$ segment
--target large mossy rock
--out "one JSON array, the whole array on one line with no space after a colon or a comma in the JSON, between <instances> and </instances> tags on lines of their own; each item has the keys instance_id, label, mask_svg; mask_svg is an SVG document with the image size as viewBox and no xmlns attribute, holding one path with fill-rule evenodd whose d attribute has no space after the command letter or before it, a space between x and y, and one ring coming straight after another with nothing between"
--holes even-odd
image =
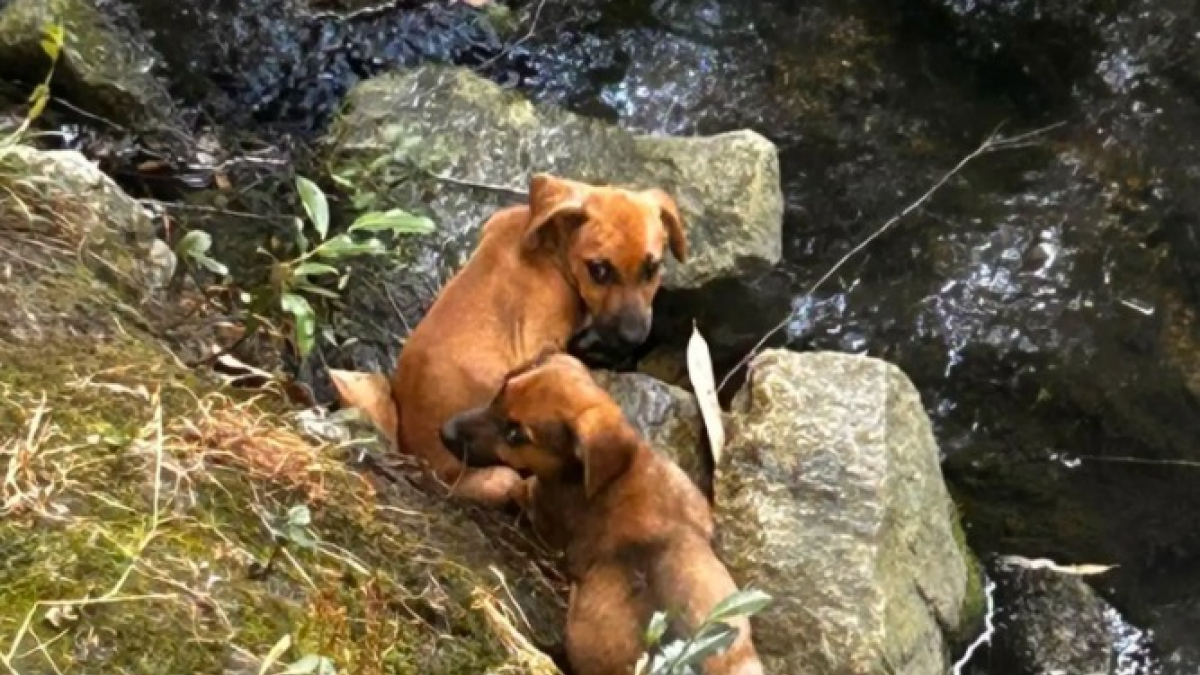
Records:
<instances>
[{"instance_id":1,"label":"large mossy rock","mask_svg":"<svg viewBox=\"0 0 1200 675\"><path fill-rule=\"evenodd\" d=\"M53 84L54 94L68 98L79 108L137 131L156 131L155 127L172 122L177 112L166 90L155 78L151 71L156 59L154 52L137 37L115 26L92 0L11 0L0 12L0 70L6 77L40 81L48 70L50 64L40 45L43 28L50 23L59 23L64 27L65 43Z\"/></svg>"},{"instance_id":2,"label":"large mossy rock","mask_svg":"<svg viewBox=\"0 0 1200 675\"><path fill-rule=\"evenodd\" d=\"M718 548L739 583L768 590L777 600L754 624L756 643L769 672L789 673L930 675L947 672L951 647L969 631L983 607L978 566L966 548L939 466L938 450L916 389L898 368L879 359L834 353L795 353L771 349L753 360L750 382L734 397L729 442L718 466L715 481Z\"/></svg>"},{"instance_id":3,"label":"large mossy rock","mask_svg":"<svg viewBox=\"0 0 1200 675\"><path fill-rule=\"evenodd\" d=\"M375 363L357 361L357 368L389 368L396 338L421 316L441 284L463 264L475 246L480 225L498 208L522 202L531 173L545 171L589 182L617 184L638 188L661 187L673 195L682 210L691 246L691 258L686 265L668 263L663 284L669 289L697 288L713 281L761 273L780 259L782 203L775 147L755 132L739 131L709 137L679 138L634 135L606 123L535 104L463 69L440 66L426 66L360 82L350 93L345 111L326 140L326 170L365 197L376 208L402 207L431 215L439 228L413 248L404 265L364 271L347 294L347 315L357 339L384 352Z\"/></svg>"},{"instance_id":4,"label":"large mossy rock","mask_svg":"<svg viewBox=\"0 0 1200 675\"><path fill-rule=\"evenodd\" d=\"M425 494L404 482L374 481L346 468L346 445L319 441L272 397L239 395L184 368L152 330L161 295L151 221L79 154L0 150L0 466L6 467L0 489L0 653L11 671L25 673L257 673L271 648L290 636L281 664L313 654L330 658L343 673L412 673L553 672L544 657L527 649L526 637L555 641L563 609L555 587L504 524ZM287 514L311 513L310 536L287 530ZM284 548L277 549L271 528L285 531Z\"/></svg>"}]
</instances>

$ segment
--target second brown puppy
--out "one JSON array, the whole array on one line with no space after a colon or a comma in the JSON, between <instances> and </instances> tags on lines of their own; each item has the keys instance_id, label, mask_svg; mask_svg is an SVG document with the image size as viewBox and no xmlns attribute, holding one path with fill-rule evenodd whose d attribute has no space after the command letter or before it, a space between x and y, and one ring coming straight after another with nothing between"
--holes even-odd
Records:
<instances>
[{"instance_id":1,"label":"second brown puppy","mask_svg":"<svg viewBox=\"0 0 1200 675\"><path fill-rule=\"evenodd\" d=\"M564 548L572 586L566 633L567 656L575 675L629 675L643 651L642 632L655 611L667 611L689 636L717 604L737 590L735 583L712 549L714 525L708 502L680 468L651 449L623 414L618 404L597 384L582 363L569 355L546 355L508 374L491 404L457 414L448 423L446 436L459 439L466 464L490 465L497 461L535 474L528 507L535 528L552 543ZM702 667L707 675L762 675L762 666L753 647L749 623L744 617L732 622L740 634L727 652L709 658Z\"/></svg>"}]
</instances>

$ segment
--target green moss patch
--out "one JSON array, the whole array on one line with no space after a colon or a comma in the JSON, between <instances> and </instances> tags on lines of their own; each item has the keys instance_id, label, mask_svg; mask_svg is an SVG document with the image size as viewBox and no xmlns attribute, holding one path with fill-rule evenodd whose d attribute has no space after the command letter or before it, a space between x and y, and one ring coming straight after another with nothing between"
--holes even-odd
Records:
<instances>
[{"instance_id":1,"label":"green moss patch","mask_svg":"<svg viewBox=\"0 0 1200 675\"><path fill-rule=\"evenodd\" d=\"M37 190L10 167L0 171L0 343L0 667L10 673L258 673L275 646L286 646L266 671L273 674L306 655L324 656L345 673L543 673L555 670L530 644L556 641L563 608L559 587L535 566L506 522L451 504L404 481L376 481L349 468L347 446L318 440L304 433L283 400L270 394L238 392L185 368L152 329L160 299L145 286L136 243L143 240L137 216L114 220L113 211L43 185ZM290 510L301 505L311 511L311 541L276 537Z\"/></svg>"}]
</instances>

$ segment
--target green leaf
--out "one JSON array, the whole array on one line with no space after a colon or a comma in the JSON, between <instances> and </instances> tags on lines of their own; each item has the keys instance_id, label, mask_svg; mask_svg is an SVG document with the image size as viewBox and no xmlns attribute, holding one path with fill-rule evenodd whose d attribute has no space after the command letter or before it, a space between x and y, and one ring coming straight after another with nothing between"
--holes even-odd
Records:
<instances>
[{"instance_id":1,"label":"green leaf","mask_svg":"<svg viewBox=\"0 0 1200 675\"><path fill-rule=\"evenodd\" d=\"M293 290L316 295L332 299L339 299L340 295L336 292L308 283L300 282L293 285Z\"/></svg>"},{"instance_id":2,"label":"green leaf","mask_svg":"<svg viewBox=\"0 0 1200 675\"><path fill-rule=\"evenodd\" d=\"M657 612L651 617L643 637L644 643L648 648L658 644L668 627L669 623L666 613L662 612Z\"/></svg>"},{"instance_id":3,"label":"green leaf","mask_svg":"<svg viewBox=\"0 0 1200 675\"><path fill-rule=\"evenodd\" d=\"M228 274L228 269L224 264L206 255L212 245L212 236L202 230L192 230L179 240L175 248L176 255L182 258L187 259L216 274L224 276Z\"/></svg>"},{"instance_id":4,"label":"green leaf","mask_svg":"<svg viewBox=\"0 0 1200 675\"><path fill-rule=\"evenodd\" d=\"M298 265L292 272L292 277L300 277L317 276L325 274L336 274L340 271L335 267L323 263L308 262Z\"/></svg>"},{"instance_id":5,"label":"green leaf","mask_svg":"<svg viewBox=\"0 0 1200 675\"><path fill-rule=\"evenodd\" d=\"M298 192L309 219L323 241L327 235L329 224L329 209L326 197L322 190L312 181L302 176L297 176L295 181Z\"/></svg>"},{"instance_id":6,"label":"green leaf","mask_svg":"<svg viewBox=\"0 0 1200 675\"><path fill-rule=\"evenodd\" d=\"M371 212L361 215L349 228L349 232L359 231L378 232L388 231L397 234L422 234L434 231L434 222L427 217L414 215L401 209L391 209L383 212Z\"/></svg>"},{"instance_id":7,"label":"green leaf","mask_svg":"<svg viewBox=\"0 0 1200 675\"><path fill-rule=\"evenodd\" d=\"M49 86L45 83L39 83L30 94L29 101L32 105L26 115L27 119L31 120L35 120L42 114L50 99L50 91Z\"/></svg>"},{"instance_id":8,"label":"green leaf","mask_svg":"<svg viewBox=\"0 0 1200 675\"><path fill-rule=\"evenodd\" d=\"M305 505L298 505L289 509L287 513L287 521L289 525L304 527L311 524L311 510Z\"/></svg>"},{"instance_id":9,"label":"green leaf","mask_svg":"<svg viewBox=\"0 0 1200 675\"><path fill-rule=\"evenodd\" d=\"M377 239L371 239L364 242L359 242L347 234L343 234L327 241L316 250L315 254L325 259L338 259L365 254L376 255L388 252L387 248Z\"/></svg>"},{"instance_id":10,"label":"green leaf","mask_svg":"<svg viewBox=\"0 0 1200 675\"><path fill-rule=\"evenodd\" d=\"M316 548L317 542L316 538L312 536L310 532L302 528L289 528L286 535L288 540L300 547L305 549L312 550Z\"/></svg>"},{"instance_id":11,"label":"green leaf","mask_svg":"<svg viewBox=\"0 0 1200 675\"><path fill-rule=\"evenodd\" d=\"M375 192L356 192L351 200L352 207L356 210L371 210L377 200L377 196Z\"/></svg>"},{"instance_id":12,"label":"green leaf","mask_svg":"<svg viewBox=\"0 0 1200 675\"><path fill-rule=\"evenodd\" d=\"M302 358L307 356L311 351L314 345L316 324L315 314L311 306L303 296L292 293L284 293L281 297L281 303L282 309L294 317L294 337L297 349Z\"/></svg>"},{"instance_id":13,"label":"green leaf","mask_svg":"<svg viewBox=\"0 0 1200 675\"><path fill-rule=\"evenodd\" d=\"M724 624L718 624L714 630L706 631L689 641L683 651L679 661L682 665L699 667L707 658L725 650L736 640L738 633L737 629Z\"/></svg>"},{"instance_id":14,"label":"green leaf","mask_svg":"<svg viewBox=\"0 0 1200 675\"><path fill-rule=\"evenodd\" d=\"M64 44L65 34L65 30L61 24L51 23L46 25L43 29L41 44L43 50L51 60L56 60L58 57Z\"/></svg>"},{"instance_id":15,"label":"green leaf","mask_svg":"<svg viewBox=\"0 0 1200 675\"><path fill-rule=\"evenodd\" d=\"M367 165L365 173L371 174L389 162L393 161L396 158L391 154L382 154Z\"/></svg>"},{"instance_id":16,"label":"green leaf","mask_svg":"<svg viewBox=\"0 0 1200 675\"><path fill-rule=\"evenodd\" d=\"M192 230L183 236L176 245L175 251L178 256L185 257L192 257L198 254L203 254L210 250L212 243L211 235L202 230Z\"/></svg>"},{"instance_id":17,"label":"green leaf","mask_svg":"<svg viewBox=\"0 0 1200 675\"><path fill-rule=\"evenodd\" d=\"M764 592L753 589L748 589L735 592L723 600L714 607L707 618L706 623L722 622L737 618L753 616L770 604L774 598Z\"/></svg>"},{"instance_id":18,"label":"green leaf","mask_svg":"<svg viewBox=\"0 0 1200 675\"><path fill-rule=\"evenodd\" d=\"M687 664L682 662L682 656L684 649L688 646L688 642L683 640L676 640L664 646L660 652L654 656L650 664L650 675L681 675L687 671Z\"/></svg>"},{"instance_id":19,"label":"green leaf","mask_svg":"<svg viewBox=\"0 0 1200 675\"><path fill-rule=\"evenodd\" d=\"M296 240L301 252L302 253L307 251L309 247L309 242L304 232L304 220L298 217L294 219L294 224L296 232Z\"/></svg>"},{"instance_id":20,"label":"green leaf","mask_svg":"<svg viewBox=\"0 0 1200 675\"><path fill-rule=\"evenodd\" d=\"M230 273L226 265L204 254L196 254L191 257L195 262L211 272L218 275L225 276Z\"/></svg>"}]
</instances>

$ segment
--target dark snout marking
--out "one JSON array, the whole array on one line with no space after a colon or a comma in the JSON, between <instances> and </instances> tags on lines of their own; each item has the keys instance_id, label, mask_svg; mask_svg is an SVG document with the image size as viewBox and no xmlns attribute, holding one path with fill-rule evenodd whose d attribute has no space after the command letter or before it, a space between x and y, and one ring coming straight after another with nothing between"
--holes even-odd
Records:
<instances>
[{"instance_id":1,"label":"dark snout marking","mask_svg":"<svg viewBox=\"0 0 1200 675\"><path fill-rule=\"evenodd\" d=\"M481 432L487 423L471 412L467 412L453 417L441 426L439 433L442 442L448 450L462 461L465 466L475 468L484 468L503 464L496 453L495 443L488 441L487 434Z\"/></svg>"},{"instance_id":2,"label":"dark snout marking","mask_svg":"<svg viewBox=\"0 0 1200 675\"><path fill-rule=\"evenodd\" d=\"M616 328L616 337L624 344L633 347L641 344L648 336L651 322L649 315L638 311L626 311L619 315Z\"/></svg>"}]
</instances>

